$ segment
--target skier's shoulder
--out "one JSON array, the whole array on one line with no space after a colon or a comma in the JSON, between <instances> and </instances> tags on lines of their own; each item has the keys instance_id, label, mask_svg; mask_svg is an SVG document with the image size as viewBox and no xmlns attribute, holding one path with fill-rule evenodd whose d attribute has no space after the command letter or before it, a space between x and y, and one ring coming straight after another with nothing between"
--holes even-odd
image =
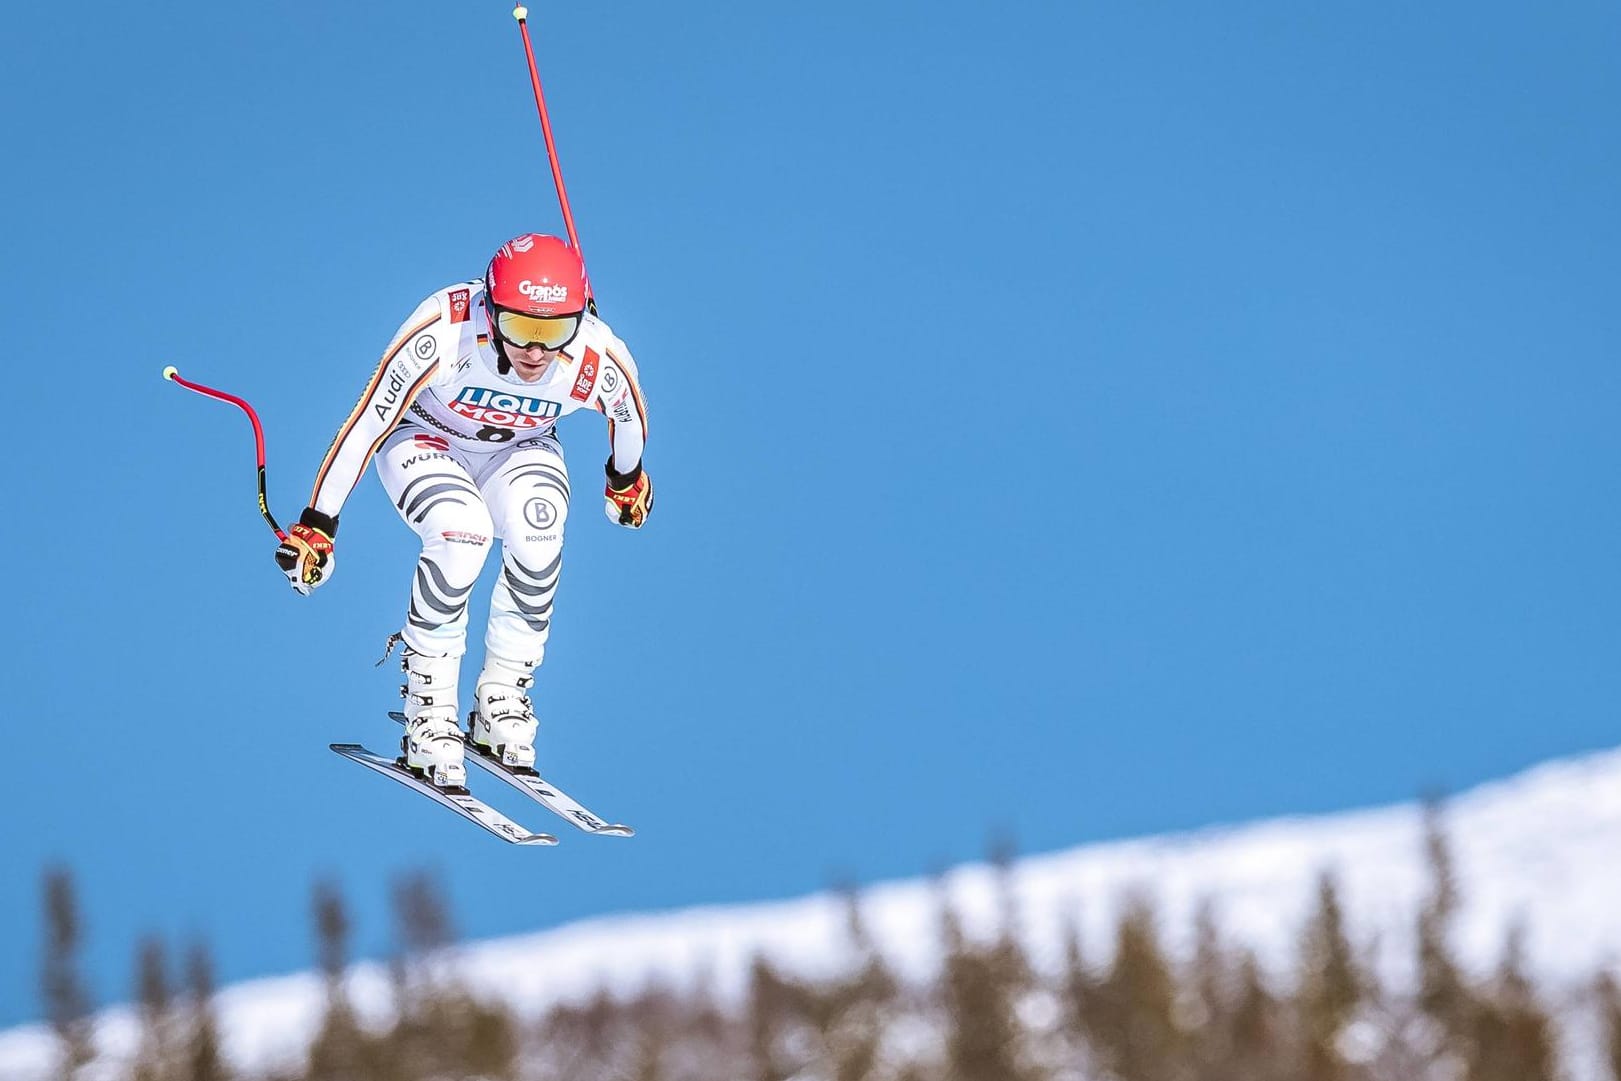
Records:
<instances>
[{"instance_id":1,"label":"skier's shoulder","mask_svg":"<svg viewBox=\"0 0 1621 1081\"><path fill-rule=\"evenodd\" d=\"M424 299L413 314L413 319L424 321L430 320L446 330L458 330L471 319L475 304L484 287L481 278L457 282L440 288Z\"/></svg>"},{"instance_id":2,"label":"skier's shoulder","mask_svg":"<svg viewBox=\"0 0 1621 1081\"><path fill-rule=\"evenodd\" d=\"M482 283L476 280L456 283L437 290L425 297L399 326L389 346L388 356L419 370L424 369L445 357L455 357L462 332L470 325L471 313Z\"/></svg>"},{"instance_id":3,"label":"skier's shoulder","mask_svg":"<svg viewBox=\"0 0 1621 1081\"><path fill-rule=\"evenodd\" d=\"M604 357L605 365L611 365L634 378L637 374L635 360L624 340L618 336L607 322L595 314L587 313L583 318L581 333L582 341Z\"/></svg>"}]
</instances>

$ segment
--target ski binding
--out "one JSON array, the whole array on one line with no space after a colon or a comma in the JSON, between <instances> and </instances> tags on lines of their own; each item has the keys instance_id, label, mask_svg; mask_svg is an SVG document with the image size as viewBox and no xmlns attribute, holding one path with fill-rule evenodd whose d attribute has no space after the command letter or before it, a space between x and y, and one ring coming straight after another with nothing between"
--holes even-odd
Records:
<instances>
[{"instance_id":1,"label":"ski binding","mask_svg":"<svg viewBox=\"0 0 1621 1081\"><path fill-rule=\"evenodd\" d=\"M342 756L422 794L467 820L476 824L507 842L520 845L556 845L559 838L547 833L531 833L470 793L465 787L438 787L405 767L402 760L385 757L356 744L331 744L330 749Z\"/></svg>"},{"instance_id":2,"label":"ski binding","mask_svg":"<svg viewBox=\"0 0 1621 1081\"><path fill-rule=\"evenodd\" d=\"M531 768L506 766L495 755L475 744L464 729L462 733L466 759L473 762L586 833L603 836L631 837L636 831L628 825L606 822ZM403 724L407 721L403 712L393 711L388 715L398 723Z\"/></svg>"}]
</instances>

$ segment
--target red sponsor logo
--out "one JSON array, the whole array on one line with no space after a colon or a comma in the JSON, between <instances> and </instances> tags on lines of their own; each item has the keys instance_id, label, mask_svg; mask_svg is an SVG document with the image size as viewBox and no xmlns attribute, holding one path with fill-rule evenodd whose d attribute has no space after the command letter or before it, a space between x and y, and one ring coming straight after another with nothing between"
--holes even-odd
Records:
<instances>
[{"instance_id":1,"label":"red sponsor logo","mask_svg":"<svg viewBox=\"0 0 1621 1081\"><path fill-rule=\"evenodd\" d=\"M450 308L451 314L450 323L455 324L467 321L470 301L470 291L466 289L458 289L452 291L450 295Z\"/></svg>"},{"instance_id":2,"label":"red sponsor logo","mask_svg":"<svg viewBox=\"0 0 1621 1081\"><path fill-rule=\"evenodd\" d=\"M432 435L420 434L414 437L414 445L421 450L446 451L450 449L447 439Z\"/></svg>"},{"instance_id":3,"label":"red sponsor logo","mask_svg":"<svg viewBox=\"0 0 1621 1081\"><path fill-rule=\"evenodd\" d=\"M488 537L481 535L460 531L446 531L441 534L442 538L451 543L455 543L482 546L488 544Z\"/></svg>"},{"instance_id":4,"label":"red sponsor logo","mask_svg":"<svg viewBox=\"0 0 1621 1081\"><path fill-rule=\"evenodd\" d=\"M582 402L588 399L595 383L598 371L599 355L592 349L587 347L584 352L581 368L575 383L571 391L571 397Z\"/></svg>"}]
</instances>

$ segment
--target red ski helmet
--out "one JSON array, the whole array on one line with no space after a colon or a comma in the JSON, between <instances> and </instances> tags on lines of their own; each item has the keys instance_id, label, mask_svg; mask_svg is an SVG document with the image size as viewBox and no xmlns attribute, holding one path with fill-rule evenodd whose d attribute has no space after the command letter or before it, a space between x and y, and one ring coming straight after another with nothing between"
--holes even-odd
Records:
<instances>
[{"instance_id":1,"label":"red ski helmet","mask_svg":"<svg viewBox=\"0 0 1621 1081\"><path fill-rule=\"evenodd\" d=\"M499 341L520 347L539 346L561 350L577 333L588 303L588 285L584 265L576 250L564 239L553 235L527 233L508 241L493 255L485 274L485 302L493 334Z\"/></svg>"}]
</instances>

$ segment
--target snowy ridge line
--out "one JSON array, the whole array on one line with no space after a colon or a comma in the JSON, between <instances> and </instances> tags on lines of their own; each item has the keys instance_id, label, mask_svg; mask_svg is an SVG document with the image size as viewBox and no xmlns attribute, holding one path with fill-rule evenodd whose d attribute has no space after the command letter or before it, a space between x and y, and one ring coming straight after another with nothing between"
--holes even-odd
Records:
<instances>
[{"instance_id":1,"label":"snowy ridge line","mask_svg":"<svg viewBox=\"0 0 1621 1081\"><path fill-rule=\"evenodd\" d=\"M1123 899L1139 891L1155 903L1169 950L1186 957L1198 905L1207 899L1226 938L1251 948L1274 975L1286 977L1322 871L1336 875L1352 939L1392 982L1406 983L1412 974L1413 924L1427 886L1418 803L1320 816L1287 818L1095 845L1017 860L1010 872L1020 925L1036 963L1057 966L1065 927L1073 921L1090 958L1104 961ZM1621 749L1541 765L1515 777L1481 786L1450 800L1445 814L1463 900L1456 943L1462 962L1479 974L1494 967L1509 927L1524 922L1529 971L1550 990L1570 992L1621 956L1621 879L1613 856L1621 834ZM542 932L466 944L455 951L458 969L469 987L532 1018L554 1004L583 1002L603 989L627 997L654 983L679 990L704 983L723 1001L739 1000L756 952L796 975L817 976L839 970L848 959L845 902L828 891L793 900L595 918ZM299 1060L325 1009L321 979L308 972L237 983L221 990L215 1002L224 1049L237 1068L256 1072ZM904 978L927 979L937 962L939 895L929 879L876 884L862 891L862 915L879 950ZM969 864L944 875L944 888L970 934L987 935L999 925L996 873L985 864ZM55 1043L43 1025L0 1031L0 1081L44 1081L53 1060ZM386 965L362 962L347 975L352 1000L363 1018L386 1021L391 1007ZM116 1006L97 1015L97 1044L107 1059L124 1060L134 1052L134 1011Z\"/></svg>"}]
</instances>

